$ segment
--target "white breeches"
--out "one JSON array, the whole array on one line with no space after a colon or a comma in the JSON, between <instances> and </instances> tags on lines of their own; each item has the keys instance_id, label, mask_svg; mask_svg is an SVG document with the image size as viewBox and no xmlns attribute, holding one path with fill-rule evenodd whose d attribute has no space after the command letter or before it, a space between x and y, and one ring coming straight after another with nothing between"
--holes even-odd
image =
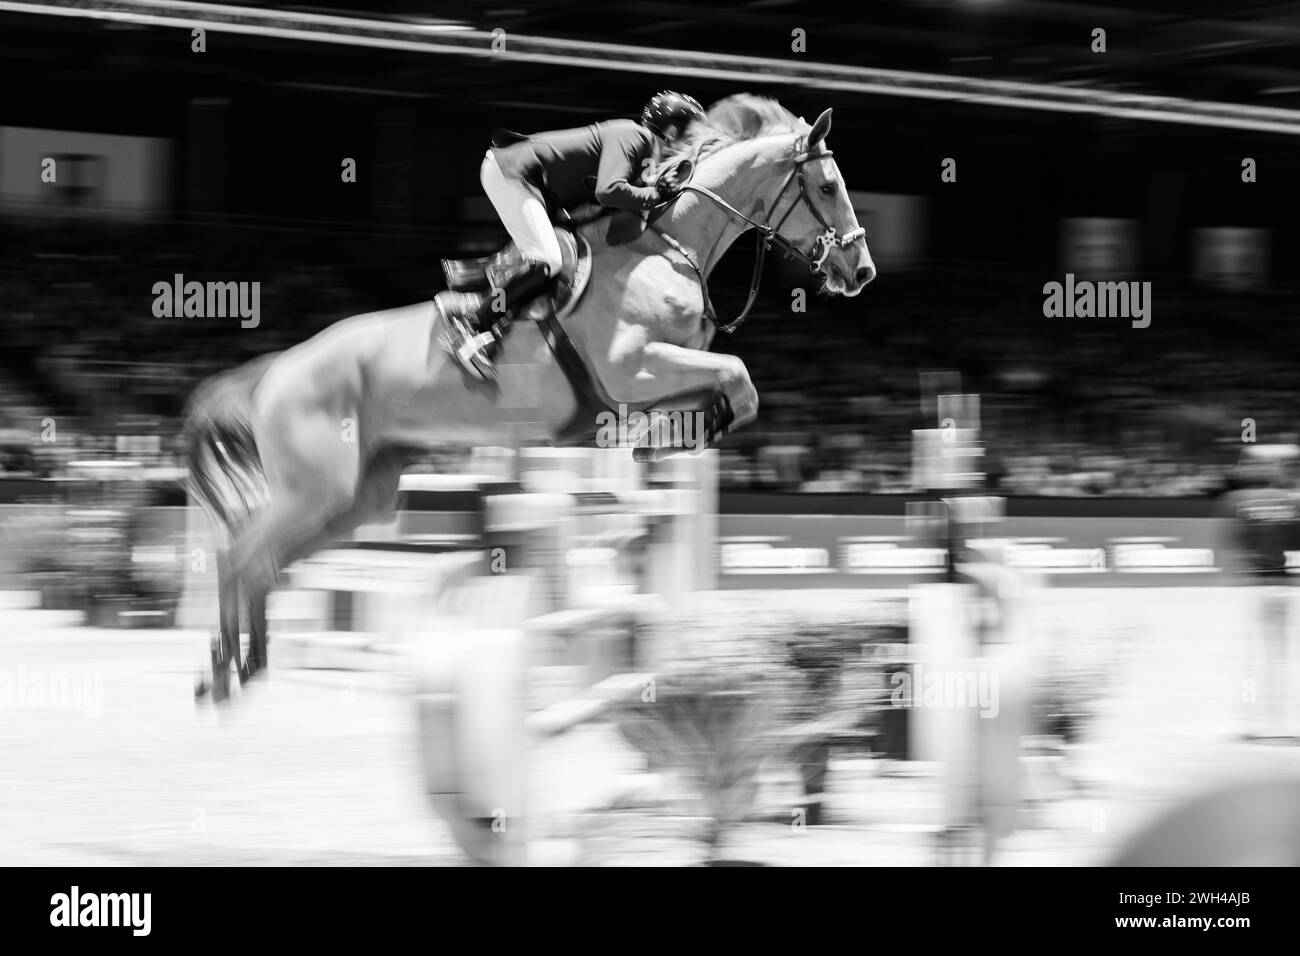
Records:
<instances>
[{"instance_id":1,"label":"white breeches","mask_svg":"<svg viewBox=\"0 0 1300 956\"><path fill-rule=\"evenodd\" d=\"M558 275L562 267L562 252L545 204L537 190L525 182L504 175L490 149L481 167L481 183L505 228L525 258L545 263L552 276Z\"/></svg>"}]
</instances>

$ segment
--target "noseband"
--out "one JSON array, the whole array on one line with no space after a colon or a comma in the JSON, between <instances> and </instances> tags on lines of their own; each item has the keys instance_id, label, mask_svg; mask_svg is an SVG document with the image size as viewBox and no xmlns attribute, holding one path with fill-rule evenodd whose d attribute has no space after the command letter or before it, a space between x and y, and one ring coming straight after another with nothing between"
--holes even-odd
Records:
<instances>
[{"instance_id":1,"label":"noseband","mask_svg":"<svg viewBox=\"0 0 1300 956\"><path fill-rule=\"evenodd\" d=\"M771 207L775 210L793 180L797 178L799 194L776 224L772 225L770 216L761 223L743 213L716 193L706 187L687 182L681 188L681 192L691 191L707 198L724 210L730 217L745 223L756 231L755 259L748 299L740 314L728 323L720 322L709 298L706 276L694 257L671 236L657 229L667 242L685 257L699 277L704 296L705 314L721 332L732 333L743 323L756 299L767 252L775 243L787 257L796 259L807 265L812 273L819 274L833 247L845 248L865 235L865 229L860 226L841 236L817 209L808 193L804 167L808 162L834 156L829 148L816 153L808 152L806 139L799 142L792 169L782 184ZM802 201L824 230L813 239L811 248L806 252L778 231ZM707 143L700 143L690 163L691 173ZM675 201L675 197L660 208L660 213Z\"/></svg>"}]
</instances>

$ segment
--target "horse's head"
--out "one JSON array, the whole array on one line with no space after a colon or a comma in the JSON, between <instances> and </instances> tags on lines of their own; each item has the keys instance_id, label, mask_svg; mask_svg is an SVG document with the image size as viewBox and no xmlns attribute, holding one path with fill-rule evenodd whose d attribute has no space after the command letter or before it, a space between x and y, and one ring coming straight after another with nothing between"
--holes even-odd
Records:
<instances>
[{"instance_id":1,"label":"horse's head","mask_svg":"<svg viewBox=\"0 0 1300 956\"><path fill-rule=\"evenodd\" d=\"M831 127L831 110L827 109L808 127L794 134L789 155L777 164L778 169L787 170L766 204L768 224L774 231L774 239L789 253L807 263L814 272L823 276L826 291L855 297L877 274L866 242L865 231L859 225L845 184L831 152L825 145L825 138Z\"/></svg>"}]
</instances>

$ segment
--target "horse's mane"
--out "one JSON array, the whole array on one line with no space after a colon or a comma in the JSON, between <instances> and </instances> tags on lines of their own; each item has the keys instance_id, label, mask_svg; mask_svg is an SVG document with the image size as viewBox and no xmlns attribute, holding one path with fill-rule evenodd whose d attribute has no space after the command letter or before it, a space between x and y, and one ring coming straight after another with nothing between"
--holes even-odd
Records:
<instances>
[{"instance_id":1,"label":"horse's mane","mask_svg":"<svg viewBox=\"0 0 1300 956\"><path fill-rule=\"evenodd\" d=\"M661 161L659 169L667 168L686 158L693 157L698 150L706 154L740 142L781 133L795 133L808 129L808 124L773 99L742 92L717 101L708 108L705 119L691 124L687 133Z\"/></svg>"}]
</instances>

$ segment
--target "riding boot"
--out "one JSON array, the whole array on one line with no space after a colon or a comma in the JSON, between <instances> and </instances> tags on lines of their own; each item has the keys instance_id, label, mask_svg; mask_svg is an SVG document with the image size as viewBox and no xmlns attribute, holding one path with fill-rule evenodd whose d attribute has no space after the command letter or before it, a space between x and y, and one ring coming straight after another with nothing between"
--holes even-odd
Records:
<instances>
[{"instance_id":1,"label":"riding boot","mask_svg":"<svg viewBox=\"0 0 1300 956\"><path fill-rule=\"evenodd\" d=\"M526 260L502 274L489 292L478 294L457 294L444 306L449 326L448 334L444 338L444 346L462 368L478 379L495 379L497 374L492 359L499 347L513 315L550 285L551 276L545 263Z\"/></svg>"}]
</instances>

